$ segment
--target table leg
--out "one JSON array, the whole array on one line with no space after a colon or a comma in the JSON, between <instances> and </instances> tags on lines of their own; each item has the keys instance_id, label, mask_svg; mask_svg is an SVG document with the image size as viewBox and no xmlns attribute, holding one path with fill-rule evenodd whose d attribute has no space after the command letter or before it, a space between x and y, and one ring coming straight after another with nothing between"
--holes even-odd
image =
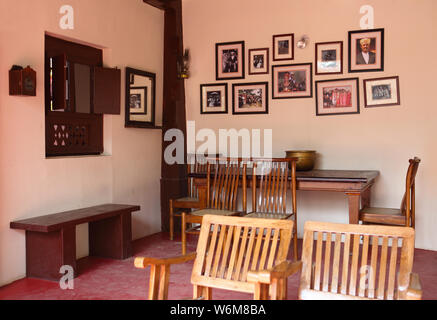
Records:
<instances>
[{"instance_id":1,"label":"table leg","mask_svg":"<svg viewBox=\"0 0 437 320\"><path fill-rule=\"evenodd\" d=\"M348 195L349 215L349 223L352 224L358 224L359 222L359 214L360 206L361 194L356 192L346 192L347 197Z\"/></svg>"},{"instance_id":2,"label":"table leg","mask_svg":"<svg viewBox=\"0 0 437 320\"><path fill-rule=\"evenodd\" d=\"M131 226L131 212L125 212L117 216L89 223L89 255L122 260L132 256L131 237L132 237Z\"/></svg>"},{"instance_id":3,"label":"table leg","mask_svg":"<svg viewBox=\"0 0 437 320\"><path fill-rule=\"evenodd\" d=\"M54 281L59 281L63 275L60 272L61 266L66 265L71 266L74 271L74 276L77 276L76 261L76 239L75 226L65 228L48 233L38 232L26 231L26 273L27 277L38 278Z\"/></svg>"}]
</instances>

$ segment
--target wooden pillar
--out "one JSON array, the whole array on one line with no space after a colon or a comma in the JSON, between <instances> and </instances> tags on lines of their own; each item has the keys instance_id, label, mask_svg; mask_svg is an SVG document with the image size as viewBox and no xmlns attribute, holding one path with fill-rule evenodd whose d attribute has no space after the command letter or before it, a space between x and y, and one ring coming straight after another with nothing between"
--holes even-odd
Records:
<instances>
[{"instance_id":1,"label":"wooden pillar","mask_svg":"<svg viewBox=\"0 0 437 320\"><path fill-rule=\"evenodd\" d=\"M165 162L164 156L164 152L167 146L174 141L168 142L164 141L164 136L167 130L174 128L182 131L184 135L184 159L186 159L186 121L184 80L178 77L177 61L183 54L182 11L182 4L181 0L143 0L143 1L164 11L164 52L163 97L162 163L161 170L161 228L164 232L169 230L169 199L186 196L187 192L187 188L186 165L170 165ZM175 230L177 233L180 229L180 223L179 219L175 219Z\"/></svg>"}]
</instances>

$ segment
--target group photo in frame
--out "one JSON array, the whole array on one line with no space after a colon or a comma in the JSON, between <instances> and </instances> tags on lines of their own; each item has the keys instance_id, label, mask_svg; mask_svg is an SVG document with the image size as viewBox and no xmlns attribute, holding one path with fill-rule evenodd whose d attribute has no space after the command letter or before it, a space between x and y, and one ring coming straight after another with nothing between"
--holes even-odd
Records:
<instances>
[{"instance_id":1,"label":"group photo in frame","mask_svg":"<svg viewBox=\"0 0 437 320\"><path fill-rule=\"evenodd\" d=\"M268 114L268 82L253 82L251 83L240 83L232 85L232 95L233 99L232 114L236 115L239 114Z\"/></svg>"},{"instance_id":2,"label":"group photo in frame","mask_svg":"<svg viewBox=\"0 0 437 320\"><path fill-rule=\"evenodd\" d=\"M376 107L389 106L400 105L399 76L393 76L391 77L387 77L368 79L363 79L364 97L365 107Z\"/></svg>"},{"instance_id":3,"label":"group photo in frame","mask_svg":"<svg viewBox=\"0 0 437 320\"><path fill-rule=\"evenodd\" d=\"M244 79L245 75L245 46L244 41L237 41L235 42L216 43L216 50L215 54L216 58L216 80L239 79Z\"/></svg>"},{"instance_id":4,"label":"group photo in frame","mask_svg":"<svg viewBox=\"0 0 437 320\"><path fill-rule=\"evenodd\" d=\"M315 75L333 74L343 74L343 41L333 41L331 42L321 42L315 44Z\"/></svg>"},{"instance_id":5,"label":"group photo in frame","mask_svg":"<svg viewBox=\"0 0 437 320\"><path fill-rule=\"evenodd\" d=\"M249 49L248 54L249 63L248 72L249 75L268 74L269 70L269 48L257 48L255 49Z\"/></svg>"},{"instance_id":6,"label":"group photo in frame","mask_svg":"<svg viewBox=\"0 0 437 320\"><path fill-rule=\"evenodd\" d=\"M359 82L358 78L349 78L345 79L341 79L319 80L315 82L316 100L316 116L328 115L351 114L356 114L360 113L359 102Z\"/></svg>"},{"instance_id":7,"label":"group photo in frame","mask_svg":"<svg viewBox=\"0 0 437 320\"><path fill-rule=\"evenodd\" d=\"M301 63L303 64L298 64L276 65L272 66L272 99L304 98L308 98L312 97L312 63Z\"/></svg>"},{"instance_id":8,"label":"group photo in frame","mask_svg":"<svg viewBox=\"0 0 437 320\"><path fill-rule=\"evenodd\" d=\"M273 61L292 60L294 59L294 35L295 34L291 33L289 34L285 34L273 35Z\"/></svg>"},{"instance_id":9,"label":"group photo in frame","mask_svg":"<svg viewBox=\"0 0 437 320\"><path fill-rule=\"evenodd\" d=\"M359 72L380 71L384 71L384 28L378 29L349 31L348 36L348 56L349 72Z\"/></svg>"},{"instance_id":10,"label":"group photo in frame","mask_svg":"<svg viewBox=\"0 0 437 320\"><path fill-rule=\"evenodd\" d=\"M228 113L228 87L227 83L217 83L213 84L200 84L200 114L213 114Z\"/></svg>"}]
</instances>

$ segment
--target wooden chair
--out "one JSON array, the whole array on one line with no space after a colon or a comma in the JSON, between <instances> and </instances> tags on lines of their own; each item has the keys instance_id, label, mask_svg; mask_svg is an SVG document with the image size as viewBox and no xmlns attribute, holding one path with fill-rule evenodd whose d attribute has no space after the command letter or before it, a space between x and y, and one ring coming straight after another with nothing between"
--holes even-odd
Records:
<instances>
[{"instance_id":1,"label":"wooden chair","mask_svg":"<svg viewBox=\"0 0 437 320\"><path fill-rule=\"evenodd\" d=\"M194 183L194 178L188 177L188 190L187 197L183 197L175 199L170 199L169 202L170 234L170 240L174 240L174 217L180 217L183 215L179 212L175 212L175 208L176 209L189 212L193 209L198 209L204 207L206 199L199 198L199 194L196 186ZM188 174L195 173L206 172L206 163L198 162L196 158L193 163L188 163L187 168Z\"/></svg>"},{"instance_id":2,"label":"wooden chair","mask_svg":"<svg viewBox=\"0 0 437 320\"><path fill-rule=\"evenodd\" d=\"M180 263L195 259L192 270L191 281L193 285L193 299L212 299L212 289L216 288L249 293L253 293L255 297L260 297L264 299L286 297L287 287L287 279L258 287L254 283L246 281L249 270L255 270L260 271L273 268L285 261L289 249L294 222L290 220L283 220L237 217L228 216L204 215L197 247L197 252L176 258L158 259L139 257L135 259L135 267L144 268L151 265L151 273L149 285L149 299L167 299L170 269L171 262Z\"/></svg>"},{"instance_id":3,"label":"wooden chair","mask_svg":"<svg viewBox=\"0 0 437 320\"><path fill-rule=\"evenodd\" d=\"M369 207L362 208L359 213L359 220L366 224L379 224L410 227L415 228L415 177L421 160L416 157L413 159L409 159L409 166L407 172L405 193L402 200L400 209Z\"/></svg>"},{"instance_id":4,"label":"wooden chair","mask_svg":"<svg viewBox=\"0 0 437 320\"><path fill-rule=\"evenodd\" d=\"M252 178L251 182L252 190L252 211L245 217L271 219L294 219L293 240L293 249L295 261L298 259L297 250L297 214L296 191L296 166L297 158L275 158L271 159L252 159ZM291 192L291 211L287 209L287 195L289 189ZM287 180L291 175L291 181Z\"/></svg>"},{"instance_id":5,"label":"wooden chair","mask_svg":"<svg viewBox=\"0 0 437 320\"><path fill-rule=\"evenodd\" d=\"M186 255L186 238L187 234L199 234L199 227L202 223L202 219L204 215L210 214L222 216L231 216L240 215L246 212L246 163L242 163L241 159L221 158L213 159L208 159L207 164L206 205L206 208L182 213L182 228L181 232L182 238L182 254ZM243 198L243 212L237 210L238 189L240 180L240 176L242 176ZM198 224L191 227L187 229L187 224ZM211 175L214 176L211 182Z\"/></svg>"},{"instance_id":6,"label":"wooden chair","mask_svg":"<svg viewBox=\"0 0 437 320\"><path fill-rule=\"evenodd\" d=\"M247 279L259 286L268 284L279 279L283 279L301 268L300 285L298 295L300 299L421 299L422 292L418 275L412 273L414 250L414 229L407 227L377 226L315 222L305 222L302 261L291 263L286 261L276 268L282 268L281 272L275 271L250 272Z\"/></svg>"}]
</instances>

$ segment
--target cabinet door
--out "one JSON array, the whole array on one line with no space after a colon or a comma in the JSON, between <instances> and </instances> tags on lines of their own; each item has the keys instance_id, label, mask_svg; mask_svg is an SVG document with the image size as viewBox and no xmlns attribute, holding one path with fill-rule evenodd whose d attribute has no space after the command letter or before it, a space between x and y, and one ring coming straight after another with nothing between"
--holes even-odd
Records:
<instances>
[{"instance_id":1,"label":"cabinet door","mask_svg":"<svg viewBox=\"0 0 437 320\"><path fill-rule=\"evenodd\" d=\"M116 69L99 67L95 67L94 70L94 114L120 114L120 110L121 104L120 100L121 98L121 73L120 69Z\"/></svg>"},{"instance_id":2,"label":"cabinet door","mask_svg":"<svg viewBox=\"0 0 437 320\"><path fill-rule=\"evenodd\" d=\"M54 110L66 110L67 90L67 66L66 55L64 54L52 58L51 73L50 86L51 90L50 94L53 103L52 108Z\"/></svg>"}]
</instances>

